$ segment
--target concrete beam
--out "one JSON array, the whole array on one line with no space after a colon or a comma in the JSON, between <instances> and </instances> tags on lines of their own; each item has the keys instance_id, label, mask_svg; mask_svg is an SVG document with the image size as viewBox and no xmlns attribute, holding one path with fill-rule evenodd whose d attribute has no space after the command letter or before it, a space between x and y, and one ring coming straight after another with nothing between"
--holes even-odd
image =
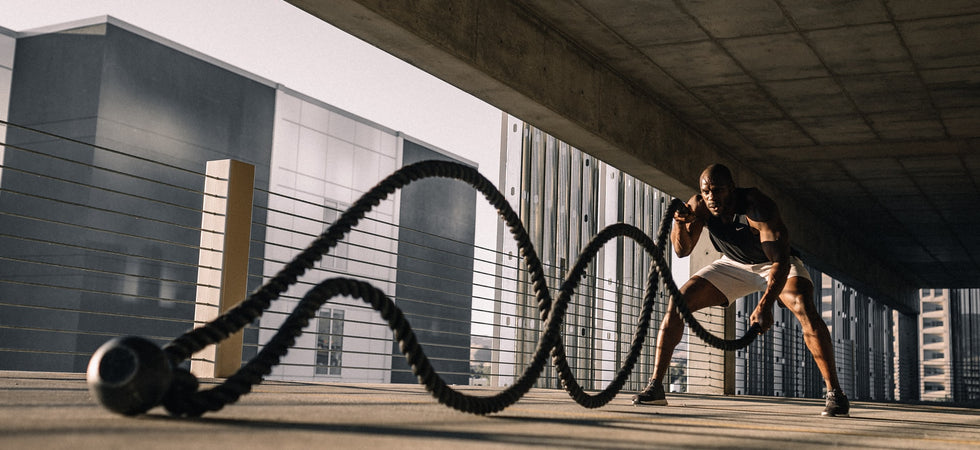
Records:
<instances>
[{"instance_id":1,"label":"concrete beam","mask_svg":"<svg viewBox=\"0 0 980 450\"><path fill-rule=\"evenodd\" d=\"M730 166L741 186L757 186L779 202L795 245L827 264L820 268L836 277L857 283L873 296L908 314L918 310L907 299L914 288L902 274L874 259L858 245L751 170L687 126L650 95L594 58L517 2L475 0L391 2L380 0L287 0L299 8L451 84L676 197L685 199L693 194L701 169L716 161Z\"/></svg>"}]
</instances>

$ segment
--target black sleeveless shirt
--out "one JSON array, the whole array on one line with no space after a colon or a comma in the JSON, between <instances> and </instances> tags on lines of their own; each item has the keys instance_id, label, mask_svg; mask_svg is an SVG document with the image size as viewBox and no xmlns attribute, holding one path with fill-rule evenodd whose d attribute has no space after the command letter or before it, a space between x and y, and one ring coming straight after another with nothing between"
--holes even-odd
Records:
<instances>
[{"instance_id":1,"label":"black sleeveless shirt","mask_svg":"<svg viewBox=\"0 0 980 450\"><path fill-rule=\"evenodd\" d=\"M745 264L756 264L770 262L763 250L757 230L752 229L746 216L746 198L749 188L737 188L734 193L735 199L735 219L730 223L725 223L719 218L710 214L705 224L709 232L711 241L716 250L736 261Z\"/></svg>"}]
</instances>

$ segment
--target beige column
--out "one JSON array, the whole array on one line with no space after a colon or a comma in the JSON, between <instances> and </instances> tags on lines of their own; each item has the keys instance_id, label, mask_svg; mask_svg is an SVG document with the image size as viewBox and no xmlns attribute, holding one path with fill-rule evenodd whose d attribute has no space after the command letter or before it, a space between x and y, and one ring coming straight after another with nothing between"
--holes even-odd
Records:
<instances>
[{"instance_id":1,"label":"beige column","mask_svg":"<svg viewBox=\"0 0 980 450\"><path fill-rule=\"evenodd\" d=\"M200 249L197 294L195 313L195 326L199 326L216 318L242 301L247 296L247 274L255 166L232 160L216 160L207 163ZM215 346L209 346L191 358L191 370L196 376L207 378L229 376L240 368L242 358L243 332L239 331Z\"/></svg>"}]
</instances>

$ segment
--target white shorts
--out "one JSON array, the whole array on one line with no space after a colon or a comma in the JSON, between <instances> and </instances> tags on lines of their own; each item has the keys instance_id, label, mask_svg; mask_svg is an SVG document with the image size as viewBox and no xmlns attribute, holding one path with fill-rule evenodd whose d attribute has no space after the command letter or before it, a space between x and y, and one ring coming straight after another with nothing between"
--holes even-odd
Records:
<instances>
[{"instance_id":1,"label":"white shorts","mask_svg":"<svg viewBox=\"0 0 980 450\"><path fill-rule=\"evenodd\" d=\"M756 264L744 264L733 260L727 256L722 257L698 271L695 275L706 280L723 293L729 303L723 306L729 306L734 300L749 294L765 290L768 282L768 276L772 266L771 262ZM813 282L801 259L791 255L789 272L787 279L794 277L800 277Z\"/></svg>"}]
</instances>

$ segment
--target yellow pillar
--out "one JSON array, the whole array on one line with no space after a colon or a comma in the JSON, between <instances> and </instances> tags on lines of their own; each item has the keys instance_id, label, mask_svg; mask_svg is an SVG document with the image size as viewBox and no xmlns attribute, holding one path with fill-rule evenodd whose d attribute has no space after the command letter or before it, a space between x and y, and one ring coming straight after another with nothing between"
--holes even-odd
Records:
<instances>
[{"instance_id":1,"label":"yellow pillar","mask_svg":"<svg viewBox=\"0 0 980 450\"><path fill-rule=\"evenodd\" d=\"M247 296L247 275L255 167L249 164L232 160L216 160L207 163L200 249L195 326L199 326L216 318L242 301ZM206 378L219 378L228 377L240 368L242 357L243 332L239 331L215 346L209 346L191 358L191 370L196 376Z\"/></svg>"}]
</instances>

